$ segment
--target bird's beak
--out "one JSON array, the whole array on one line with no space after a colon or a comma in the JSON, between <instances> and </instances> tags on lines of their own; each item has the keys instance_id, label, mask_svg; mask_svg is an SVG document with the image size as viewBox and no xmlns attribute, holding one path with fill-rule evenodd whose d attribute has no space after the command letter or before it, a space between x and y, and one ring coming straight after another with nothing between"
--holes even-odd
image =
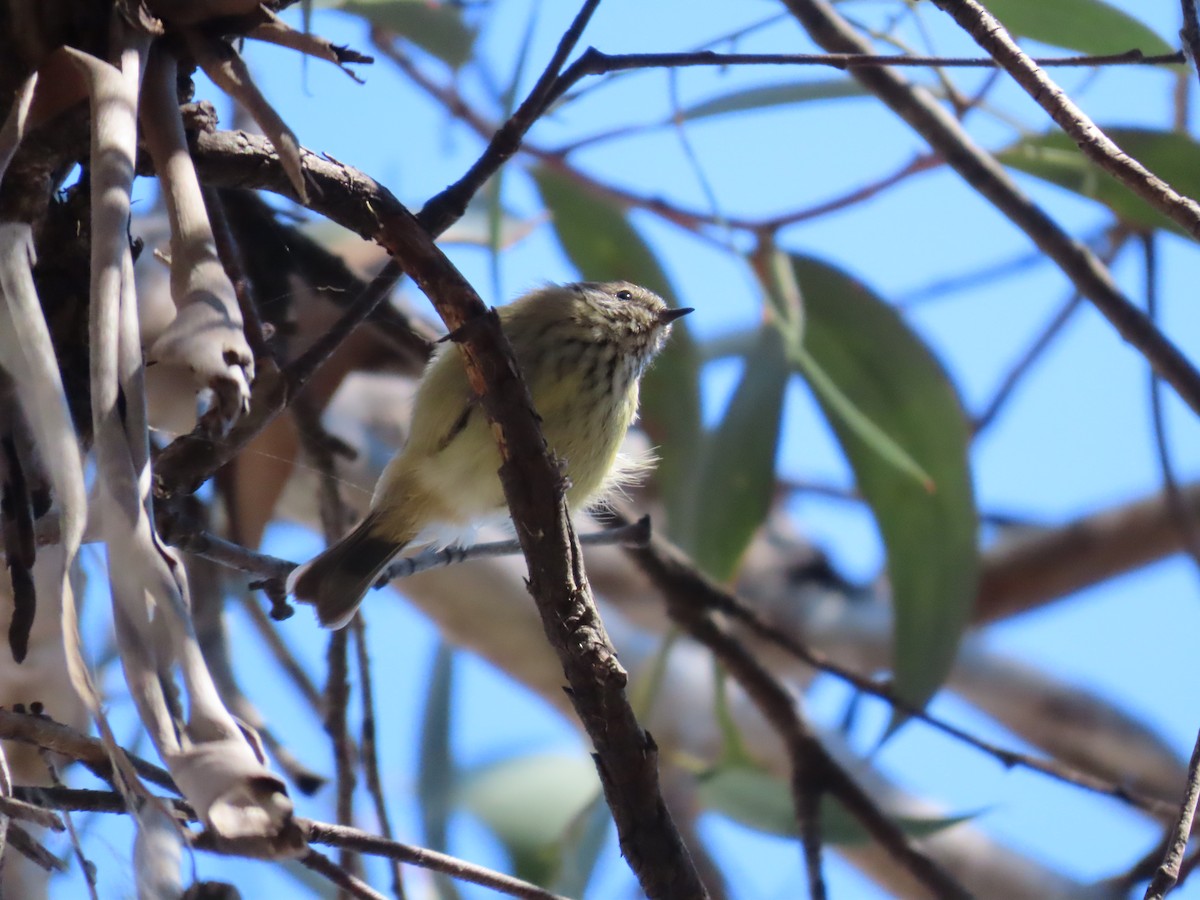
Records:
<instances>
[{"instance_id":1,"label":"bird's beak","mask_svg":"<svg viewBox=\"0 0 1200 900\"><path fill-rule=\"evenodd\" d=\"M659 313L658 321L660 325L666 325L694 311L694 308L669 308Z\"/></svg>"}]
</instances>

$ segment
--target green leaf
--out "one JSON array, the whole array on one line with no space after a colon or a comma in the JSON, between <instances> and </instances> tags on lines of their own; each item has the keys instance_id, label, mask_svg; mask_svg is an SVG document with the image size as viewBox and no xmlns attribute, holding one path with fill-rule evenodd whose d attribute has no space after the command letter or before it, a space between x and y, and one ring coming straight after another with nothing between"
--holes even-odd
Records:
<instances>
[{"instance_id":1,"label":"green leaf","mask_svg":"<svg viewBox=\"0 0 1200 900\"><path fill-rule=\"evenodd\" d=\"M682 110L680 115L685 120L694 120L740 112L760 110L781 106L788 106L805 102L866 96L866 91L850 77L832 79L760 86L738 90L697 103Z\"/></svg>"},{"instance_id":2,"label":"green leaf","mask_svg":"<svg viewBox=\"0 0 1200 900\"><path fill-rule=\"evenodd\" d=\"M791 359L820 400L822 406L882 459L891 464L897 471L905 473L925 490L931 492L937 488L932 479L925 471L903 448L857 407L813 357L800 345L790 349Z\"/></svg>"},{"instance_id":3,"label":"green leaf","mask_svg":"<svg viewBox=\"0 0 1200 900\"><path fill-rule=\"evenodd\" d=\"M721 750L720 765L752 765L754 761L730 708L728 697L729 675L721 661L715 657L710 661L714 671L714 715L721 737Z\"/></svg>"},{"instance_id":4,"label":"green leaf","mask_svg":"<svg viewBox=\"0 0 1200 900\"><path fill-rule=\"evenodd\" d=\"M997 159L1007 165L1104 204L1110 208L1121 222L1139 228L1165 228L1184 234L1183 230L1120 182L1086 158L1071 138L1058 130L1045 134L1023 139L997 155ZM1200 144L1186 134L1132 128L1104 127L1103 131L1126 152L1186 196L1200 197Z\"/></svg>"},{"instance_id":5,"label":"green leaf","mask_svg":"<svg viewBox=\"0 0 1200 900\"><path fill-rule=\"evenodd\" d=\"M843 418L843 410L818 389L816 395L854 471L858 485L873 512L885 546L894 610L894 675L897 694L920 706L940 687L950 669L975 599L978 575L977 520L969 463L970 427L952 383L924 343L890 306L851 276L819 260L794 255L793 265L805 302L804 352L855 409L906 453L932 482L931 490L862 435L863 431Z\"/></svg>"},{"instance_id":6,"label":"green leaf","mask_svg":"<svg viewBox=\"0 0 1200 900\"><path fill-rule=\"evenodd\" d=\"M464 22L461 5L450 3L438 3L431 0L326 0L318 5L331 6L364 18L373 25L388 29L411 41L457 70L472 57L476 31Z\"/></svg>"},{"instance_id":7,"label":"green leaf","mask_svg":"<svg viewBox=\"0 0 1200 900\"><path fill-rule=\"evenodd\" d=\"M763 324L751 352L746 355L744 372L719 425L704 439L700 467L695 477L696 495L688 531L680 535L681 544L705 572L722 583L732 578L747 546L768 513L775 486L775 460L786 384L790 375L783 336L774 325Z\"/></svg>"},{"instance_id":8,"label":"green leaf","mask_svg":"<svg viewBox=\"0 0 1200 900\"><path fill-rule=\"evenodd\" d=\"M612 817L602 794L598 793L569 826L560 848L561 854L560 869L553 883L554 892L568 897L583 897L592 879L599 856L609 839L612 828Z\"/></svg>"},{"instance_id":9,"label":"green leaf","mask_svg":"<svg viewBox=\"0 0 1200 900\"><path fill-rule=\"evenodd\" d=\"M488 181L484 193L487 206L487 214L489 258L493 292L498 296L501 291L500 258L503 236L504 213L502 203L502 190L506 169L502 166ZM517 93L528 59L535 28L541 9L541 2L537 0L531 8L510 82L500 98L502 109L500 120L507 121L515 110Z\"/></svg>"},{"instance_id":10,"label":"green leaf","mask_svg":"<svg viewBox=\"0 0 1200 900\"><path fill-rule=\"evenodd\" d=\"M737 764L717 767L697 779L697 796L702 806L718 812L741 824L756 830L782 836L796 836L798 832L791 788L784 780L752 767Z\"/></svg>"},{"instance_id":11,"label":"green leaf","mask_svg":"<svg viewBox=\"0 0 1200 900\"><path fill-rule=\"evenodd\" d=\"M989 0L986 7L1015 35L1086 54L1109 54L1138 49L1149 55L1169 54L1177 51L1153 30L1134 17L1100 0Z\"/></svg>"},{"instance_id":12,"label":"green leaf","mask_svg":"<svg viewBox=\"0 0 1200 900\"><path fill-rule=\"evenodd\" d=\"M430 848L443 852L447 851L447 833L451 805L458 777L451 740L454 649L451 645L440 641L432 664L428 692L422 721L418 765L418 798L425 840ZM459 897L455 881L436 872L434 881L439 897L452 900Z\"/></svg>"},{"instance_id":13,"label":"green leaf","mask_svg":"<svg viewBox=\"0 0 1200 900\"><path fill-rule=\"evenodd\" d=\"M717 767L698 780L698 795L703 805L755 830L786 837L795 837L798 833L791 787L786 780L756 768L738 765ZM871 836L837 799L827 795L821 801L821 828L824 841L832 845L853 845L869 843ZM978 816L979 811L955 816L933 817L890 816L904 833L915 838L925 837Z\"/></svg>"},{"instance_id":14,"label":"green leaf","mask_svg":"<svg viewBox=\"0 0 1200 900\"><path fill-rule=\"evenodd\" d=\"M463 781L458 792L460 802L489 827L510 853L518 876L538 884L550 884L560 870L562 841L566 832L598 795L600 787L594 764L587 756L554 754L533 754L508 759L485 767L470 775Z\"/></svg>"},{"instance_id":15,"label":"green leaf","mask_svg":"<svg viewBox=\"0 0 1200 900\"><path fill-rule=\"evenodd\" d=\"M541 166L531 172L545 205L552 216L555 233L564 252L584 279L600 281L623 279L652 289L673 305L678 305L671 285L652 250L630 224L622 206L585 190L568 176ZM698 365L694 343L683 320L674 324L671 338L650 371L643 377L641 391L641 425L660 450L657 473L667 503L667 533L674 537L688 517L687 510L693 488L692 466L700 431Z\"/></svg>"}]
</instances>

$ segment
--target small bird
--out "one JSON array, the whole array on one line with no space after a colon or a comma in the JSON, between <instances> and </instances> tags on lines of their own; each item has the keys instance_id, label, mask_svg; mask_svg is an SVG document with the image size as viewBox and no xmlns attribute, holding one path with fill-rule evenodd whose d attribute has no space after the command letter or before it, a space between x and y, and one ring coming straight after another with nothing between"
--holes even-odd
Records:
<instances>
[{"instance_id":1,"label":"small bird","mask_svg":"<svg viewBox=\"0 0 1200 900\"><path fill-rule=\"evenodd\" d=\"M564 462L568 485L566 497L571 508L584 508L598 501L637 470L618 453L628 429L636 418L640 377L666 341L672 322L693 310L669 307L657 294L628 282L555 284L528 293L498 311L501 323L529 388L549 447ZM348 623L366 594L396 553L434 525L464 526L505 510L505 499L498 475L501 460L491 429L470 385L460 350L443 342L429 363L416 390L409 438L403 449L388 463L376 486L368 514L352 531L289 576L286 589L300 601L315 604L320 624L336 630Z\"/></svg>"}]
</instances>

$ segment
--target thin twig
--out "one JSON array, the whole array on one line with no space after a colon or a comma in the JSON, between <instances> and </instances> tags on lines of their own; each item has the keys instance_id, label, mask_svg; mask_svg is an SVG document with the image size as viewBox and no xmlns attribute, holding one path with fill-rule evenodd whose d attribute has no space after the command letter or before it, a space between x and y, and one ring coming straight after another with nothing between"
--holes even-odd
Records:
<instances>
[{"instance_id":1,"label":"thin twig","mask_svg":"<svg viewBox=\"0 0 1200 900\"><path fill-rule=\"evenodd\" d=\"M18 741L47 749L66 757L83 763L100 777L110 780L113 776L107 750L101 741L84 735L75 729L42 716L19 711L0 708L0 739ZM169 773L159 766L126 752L126 757L140 777L149 782L173 791L177 789Z\"/></svg>"},{"instance_id":2,"label":"thin twig","mask_svg":"<svg viewBox=\"0 0 1200 900\"><path fill-rule=\"evenodd\" d=\"M609 54L589 47L563 74L548 97L547 107L558 99L577 82L586 77L625 71L666 68L758 66L826 66L841 70L892 67L990 68L1004 65L991 57L951 57L898 54L845 53L797 54L722 53L708 50L699 51L632 54ZM1039 58L1036 64L1048 67L1076 67L1122 65L1167 65L1185 62L1182 52L1149 56L1136 48L1116 54Z\"/></svg>"},{"instance_id":3,"label":"thin twig","mask_svg":"<svg viewBox=\"0 0 1200 900\"><path fill-rule=\"evenodd\" d=\"M495 172L518 151L526 133L548 108L562 68L599 4L600 0L585 0L571 24L563 34L553 55L529 94L512 115L494 134L483 154L459 180L428 201L418 215L418 220L433 235L439 235L463 214L469 201Z\"/></svg>"},{"instance_id":4,"label":"thin twig","mask_svg":"<svg viewBox=\"0 0 1200 900\"><path fill-rule=\"evenodd\" d=\"M351 825L354 820L354 795L357 784L356 769L357 753L349 734L347 719L350 692L348 662L349 634L344 628L330 633L327 650L327 677L324 694L324 726L332 742L337 790L336 811L338 824ZM347 511L340 492L341 482L336 473L333 448L320 421L320 414L305 397L298 397L291 406L305 451L320 474L320 516L326 541L332 543L341 536L347 524ZM343 848L340 854L340 867L353 876L362 875L362 860L351 850Z\"/></svg>"},{"instance_id":5,"label":"thin twig","mask_svg":"<svg viewBox=\"0 0 1200 900\"><path fill-rule=\"evenodd\" d=\"M1170 834L1167 850L1145 893L1145 900L1161 900L1177 882L1184 854L1186 850L1200 794L1200 732L1198 732L1189 762L1187 784L1174 826Z\"/></svg>"},{"instance_id":6,"label":"thin twig","mask_svg":"<svg viewBox=\"0 0 1200 900\"><path fill-rule=\"evenodd\" d=\"M939 898L965 898L971 896L941 866L916 848L906 834L883 814L870 796L832 758L799 717L793 697L743 643L715 621L710 609L698 602L690 582L680 578L677 565L687 565L676 559L669 559L653 547L627 551L666 599L669 614L692 638L708 647L739 683L787 745L792 768L793 796L809 869L809 885L814 897L824 896L824 886L820 871L820 833L816 813L821 789L836 797L890 855L923 886Z\"/></svg>"},{"instance_id":7,"label":"thin twig","mask_svg":"<svg viewBox=\"0 0 1200 900\"><path fill-rule=\"evenodd\" d=\"M362 854L397 860L488 888L509 896L531 900L568 900L551 892L517 878L435 851L386 839L355 828L300 818L295 821L309 843L348 848ZM13 788L13 797L49 809L124 814L127 808L122 797L114 791L62 788L44 788L18 785ZM211 830L193 834L192 846L198 849L232 855L241 855L239 841L218 838ZM195 812L185 802L176 798L158 797L182 818L193 822L198 821Z\"/></svg>"},{"instance_id":8,"label":"thin twig","mask_svg":"<svg viewBox=\"0 0 1200 900\"><path fill-rule=\"evenodd\" d=\"M215 188L202 188L204 203L209 217L218 256L234 289L242 317L245 336L257 366L271 355L251 280L246 273L241 251L233 235L221 196Z\"/></svg>"},{"instance_id":9,"label":"thin twig","mask_svg":"<svg viewBox=\"0 0 1200 900\"><path fill-rule=\"evenodd\" d=\"M395 859L479 885L516 897L532 900L566 900L549 891L520 880L435 851L387 840L357 829L306 820L299 820L309 842L351 848L360 853Z\"/></svg>"},{"instance_id":10,"label":"thin twig","mask_svg":"<svg viewBox=\"0 0 1200 900\"><path fill-rule=\"evenodd\" d=\"M277 627L263 610L253 595L248 592L243 592L238 595L242 605L259 635L283 670L304 699L312 709L319 711L323 708L323 700L320 692L312 678L301 664L291 649L283 640Z\"/></svg>"},{"instance_id":11,"label":"thin twig","mask_svg":"<svg viewBox=\"0 0 1200 900\"><path fill-rule=\"evenodd\" d=\"M1200 373L1172 341L1151 323L1142 311L1124 295L1095 256L1070 237L1052 218L1020 191L999 162L979 148L956 120L946 114L926 92L918 90L891 67L853 69L854 77L908 123L971 186L1013 221L1047 254L1117 330L1166 379L1192 409L1200 414ZM829 4L815 0L782 0L815 41L826 50L855 53L870 47ZM1008 39L999 23L989 17L993 29L988 34L1003 33L1012 53L1000 59L1006 67L1015 52L1023 60L1029 60ZM935 0L940 7L962 9L968 0ZM976 4L971 3L973 21L984 11Z\"/></svg>"},{"instance_id":12,"label":"thin twig","mask_svg":"<svg viewBox=\"0 0 1200 900\"><path fill-rule=\"evenodd\" d=\"M1200 732L1198 732L1189 763L1187 784L1177 818L1167 837L1165 851L1145 893L1146 900L1161 900L1178 881L1200 795ZM1200 568L1200 535L1175 475L1168 445L1159 377L1150 373L1150 395L1154 437L1165 491L1186 549L1196 564ZM1156 243L1152 233L1142 237L1144 257L1145 287L1147 312L1153 321L1158 314L1158 273ZM1185 12L1191 4L1184 0ZM1186 23L1185 32L1191 23Z\"/></svg>"},{"instance_id":13,"label":"thin twig","mask_svg":"<svg viewBox=\"0 0 1200 900\"><path fill-rule=\"evenodd\" d=\"M83 848L70 811L64 810L62 815L73 853L83 875L90 900L99 900L96 882L96 867L85 855ZM46 769L52 786L56 788L64 788L55 763L47 749L39 747L39 754Z\"/></svg>"},{"instance_id":14,"label":"thin twig","mask_svg":"<svg viewBox=\"0 0 1200 900\"><path fill-rule=\"evenodd\" d=\"M0 797L0 815L31 822L41 827L60 832L65 831L65 825L60 817L40 806L10 797Z\"/></svg>"},{"instance_id":15,"label":"thin twig","mask_svg":"<svg viewBox=\"0 0 1200 900\"><path fill-rule=\"evenodd\" d=\"M973 433L976 438L991 425L1012 395L1024 376L1053 342L1082 303L1082 294L1076 290L1007 373L984 411L975 419ZM1128 237L1128 230L1119 227L1111 230L1107 246L1098 254L1105 266L1111 266L1116 257L1124 246Z\"/></svg>"},{"instance_id":16,"label":"thin twig","mask_svg":"<svg viewBox=\"0 0 1200 900\"><path fill-rule=\"evenodd\" d=\"M1186 857L1180 867L1176 886L1184 884L1200 864L1200 850L1194 850L1192 854Z\"/></svg>"},{"instance_id":17,"label":"thin twig","mask_svg":"<svg viewBox=\"0 0 1200 900\"><path fill-rule=\"evenodd\" d=\"M951 295L964 293L977 286L995 287L998 281L1024 273L1047 261L1044 253L1036 248L1031 251L1023 251L996 262L987 262L980 266L939 277L932 281L895 295L890 299L899 311L906 312L915 307L945 299ZM1092 240L1084 240L1085 245L1092 246Z\"/></svg>"},{"instance_id":18,"label":"thin twig","mask_svg":"<svg viewBox=\"0 0 1200 900\"><path fill-rule=\"evenodd\" d=\"M360 760L363 767L369 792L372 798L383 837L389 840L395 840L380 775L376 735L376 718L370 657L366 642L366 622L361 610L351 619L350 626L355 641L362 710L360 733ZM402 870L399 860L391 860L393 892L397 900L405 900L405 891Z\"/></svg>"},{"instance_id":19,"label":"thin twig","mask_svg":"<svg viewBox=\"0 0 1200 900\"><path fill-rule=\"evenodd\" d=\"M435 568L445 567L479 559L515 555L521 552L520 541L509 540L475 544L464 547L455 546L428 549L410 557L401 557L390 564L377 584L382 584L394 579L408 577ZM579 544L586 546L626 545L643 546L651 539L650 516L644 516L637 521L626 525L578 535Z\"/></svg>"},{"instance_id":20,"label":"thin twig","mask_svg":"<svg viewBox=\"0 0 1200 900\"><path fill-rule=\"evenodd\" d=\"M1115 798L1158 817L1174 814L1169 804L1120 784L1113 783L1051 760L1043 760L1001 747L981 739L910 704L893 694L888 687L830 660L823 654L812 649L795 636L774 626L740 598L724 590L709 579L675 546L660 538L654 538L647 547L628 551L639 564L654 565L663 579L670 578L675 594L705 609L722 613L745 627L752 633L815 669L838 678L863 693L881 699L906 716L920 721L994 758L1006 768L1023 767L1064 783ZM623 522L622 513L610 512L604 517L607 522Z\"/></svg>"},{"instance_id":21,"label":"thin twig","mask_svg":"<svg viewBox=\"0 0 1200 900\"><path fill-rule=\"evenodd\" d=\"M16 851L47 872L65 872L68 868L67 864L44 847L23 827L15 823L10 822L7 829L6 842L8 847Z\"/></svg>"},{"instance_id":22,"label":"thin twig","mask_svg":"<svg viewBox=\"0 0 1200 900\"><path fill-rule=\"evenodd\" d=\"M935 4L954 19L1051 117L1076 143L1085 156L1110 174L1193 237L1200 240L1200 203L1176 191L1167 182L1121 150L1041 69L1040 64L1023 52L1000 22L975 0L934 0Z\"/></svg>"},{"instance_id":23,"label":"thin twig","mask_svg":"<svg viewBox=\"0 0 1200 900\"><path fill-rule=\"evenodd\" d=\"M1197 70L1197 66L1200 65L1200 16L1197 11L1197 0L1181 0L1183 24L1180 34L1183 45L1184 53L1190 62L1193 70Z\"/></svg>"},{"instance_id":24,"label":"thin twig","mask_svg":"<svg viewBox=\"0 0 1200 900\"><path fill-rule=\"evenodd\" d=\"M256 576L261 580L283 583L298 564L292 561L254 551L205 530L194 527L184 519L173 519L165 530L167 543L180 549L236 570ZM471 545L427 549L408 557L402 557L391 563L377 582L375 587L381 587L395 579L409 577L431 569L447 567L478 559L521 554L520 542L513 539ZM579 535L581 545L596 546L618 544L642 545L650 538L650 521L648 516L630 525Z\"/></svg>"},{"instance_id":25,"label":"thin twig","mask_svg":"<svg viewBox=\"0 0 1200 900\"><path fill-rule=\"evenodd\" d=\"M894 172L842 195L794 212L782 214L765 220L758 227L768 230L775 230L823 216L833 212L841 211L870 199L916 175L926 172L945 164L940 156L933 154L922 154L914 158Z\"/></svg>"},{"instance_id":26,"label":"thin twig","mask_svg":"<svg viewBox=\"0 0 1200 900\"><path fill-rule=\"evenodd\" d=\"M1070 297L1060 307L1030 345L1013 364L1001 381L984 410L973 421L973 434L976 438L990 427L1012 396L1016 388L1037 361L1051 345L1082 304L1083 296L1077 291L1073 291Z\"/></svg>"},{"instance_id":27,"label":"thin twig","mask_svg":"<svg viewBox=\"0 0 1200 900\"><path fill-rule=\"evenodd\" d=\"M321 853L311 849L298 861L305 867L322 875L338 888L339 896L347 895L364 900L386 900L385 896L374 889L360 878L348 871L345 867L338 865Z\"/></svg>"},{"instance_id":28,"label":"thin twig","mask_svg":"<svg viewBox=\"0 0 1200 900\"><path fill-rule=\"evenodd\" d=\"M1149 381L1151 410L1154 440L1165 494L1185 551L1192 559L1200 575L1200 528L1179 483L1169 449L1160 378L1152 372ZM1153 232L1142 236L1144 259L1146 305L1148 315L1152 321L1158 322L1158 280L1157 245Z\"/></svg>"}]
</instances>

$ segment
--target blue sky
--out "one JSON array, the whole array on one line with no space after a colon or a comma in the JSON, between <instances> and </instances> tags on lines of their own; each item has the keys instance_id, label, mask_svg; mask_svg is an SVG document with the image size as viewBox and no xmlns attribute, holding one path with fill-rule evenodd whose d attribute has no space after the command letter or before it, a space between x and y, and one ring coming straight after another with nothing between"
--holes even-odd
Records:
<instances>
[{"instance_id":1,"label":"blue sky","mask_svg":"<svg viewBox=\"0 0 1200 900\"><path fill-rule=\"evenodd\" d=\"M1086 303L972 453L980 506L1050 524L1154 490L1160 481L1150 434L1145 365ZM1200 618L1195 567L1178 557L988 630L988 645L1134 708L1187 758L1200 718L1192 692ZM252 44L246 52L261 85L304 144L372 174L406 202L417 205L460 174L481 149L478 141L379 62L361 87L330 67ZM688 130L702 168L721 204L743 216L804 207L886 174L923 148L908 129L865 98L701 122ZM990 833L1079 879L1114 875L1153 844L1157 830L1105 800L1000 766L974 751L910 725L875 756L883 770L954 811L982 811L976 823ZM784 244L842 265L889 299L905 296L938 278L1030 252L1028 240L949 172L937 169L850 210L786 230ZM949 369L969 410L980 411L1011 363L1070 293L1065 279L1046 263L954 296L918 305L908 318ZM389 593L374 596L369 607L378 682L388 686L381 744L393 813L402 840L421 841L413 806L417 732L436 635L426 620ZM538 700L477 659L457 655L454 750L465 768L533 749L585 750L573 730ZM744 265L643 212L633 220L653 244L682 299L698 309L688 323L702 340L757 321L759 297ZM583 41L611 51L684 49L768 14L773 6L606 0ZM699 179L681 162L677 138L667 130L602 145L578 160L592 172L634 189L704 208ZM702 828L743 898L793 897L803 872L795 843L758 836L713 817ZM667 77L651 72L597 91L534 133L546 147L605 126L658 118L670 111ZM864 582L877 574L883 555L873 523L862 509L806 495L790 507L800 529L825 547L845 575ZM500 258L500 292L494 295L486 251L456 247L451 256L490 302L498 303L541 281L574 277L546 225ZM849 470L805 389L791 388L778 467L785 477L849 484ZM1080 96L1098 122L1160 126L1169 121L1169 75L1129 68L1104 72ZM1167 236L1161 242L1164 325L1193 359L1200 359L1199 256L1190 242ZM313 766L328 767L324 737L297 699L256 679L263 653L237 612L232 614L240 672ZM1021 176L1017 179L1076 235L1090 234L1107 222L1099 206ZM489 25L484 46L500 80L506 79L530 4L515 0ZM1200 425L1168 391L1170 447L1182 478L1200 475ZM791 72L684 72L677 87L684 103L741 85L780 82ZM123 828L105 821L92 855L116 890L129 892ZM459 817L451 849L473 860L504 867L499 848L475 822ZM545 3L538 21L527 81L549 54L574 5ZM245 871L249 895L293 885L263 865L196 858L203 871ZM323 636L303 613L281 627L316 673L323 671ZM359 21L322 10L313 29L337 43L370 49ZM942 696L932 709L1004 744L1015 741L955 698ZM633 887L610 842L594 897L632 896ZM739 374L736 366L717 366L703 384L706 415L717 417ZM269 551L299 560L317 549L317 536L284 526L271 533ZM742 50L806 49L797 28L787 21L744 42ZM831 854L828 871L833 897L871 897L874 889ZM1045 119L1017 89L1002 88L995 105L1041 131ZM507 178L505 204L518 216L537 212L536 194L525 177ZM1123 3L1169 40L1177 28L1175 7ZM930 8L923 11L941 51L957 53L971 50ZM887 712L868 702L856 736L864 752L872 747ZM1141 273L1135 253L1127 252L1114 268L1122 287L1139 298ZM815 698L814 715L836 722L846 693L827 689ZM981 115L974 132L988 146L1002 146L1013 132ZM328 799L299 802L306 814L328 818ZM1058 76L1070 92L1089 82L1081 70ZM876 16L875 4L843 4L853 15ZM74 877L56 891L72 897ZM1200 898L1200 883L1178 893Z\"/></svg>"}]
</instances>

